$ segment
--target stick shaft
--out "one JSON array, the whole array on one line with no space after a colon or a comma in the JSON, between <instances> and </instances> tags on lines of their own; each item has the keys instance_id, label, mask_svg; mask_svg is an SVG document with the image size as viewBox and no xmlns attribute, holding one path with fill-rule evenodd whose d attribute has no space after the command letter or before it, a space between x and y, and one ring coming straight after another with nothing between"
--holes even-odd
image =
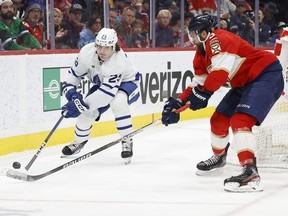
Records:
<instances>
[{"instance_id":1,"label":"stick shaft","mask_svg":"<svg viewBox=\"0 0 288 216\"><path fill-rule=\"evenodd\" d=\"M32 158L25 167L26 170L28 171L39 155L44 147L45 147L47 143L51 137L58 127L62 121L64 117L62 114L61 116L47 136L40 146L37 151Z\"/></svg>"}]
</instances>

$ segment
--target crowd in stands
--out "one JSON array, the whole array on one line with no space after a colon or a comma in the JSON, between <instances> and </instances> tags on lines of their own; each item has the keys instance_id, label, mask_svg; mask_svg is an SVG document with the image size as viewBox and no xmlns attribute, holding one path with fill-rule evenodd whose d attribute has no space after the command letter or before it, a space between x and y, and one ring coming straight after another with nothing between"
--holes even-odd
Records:
<instances>
[{"instance_id":1,"label":"crowd in stands","mask_svg":"<svg viewBox=\"0 0 288 216\"><path fill-rule=\"evenodd\" d=\"M184 43L181 43L182 32L180 6L181 0L156 0L155 10L156 14L155 18L150 17L150 0L109 0L109 23L110 27L115 29L119 38L119 45L124 48L144 48L151 47L151 41L150 22L155 23L155 47L187 47L192 45L188 37L188 25L195 15L205 13L217 15L217 0L184 0ZM0 0L0 50L18 50L51 49L51 43L48 29L46 0ZM103 8L104 0L54 0L54 37L56 49L80 49L85 45L94 41L97 34L104 25L104 10ZM222 0L220 11L220 28L230 31L238 35L253 45L255 45L255 15L254 6L255 1L243 0ZM273 47L278 36L281 31L286 25L288 16L284 12L280 4L275 1L260 0L259 15L259 42L258 46L267 47Z\"/></svg>"}]
</instances>

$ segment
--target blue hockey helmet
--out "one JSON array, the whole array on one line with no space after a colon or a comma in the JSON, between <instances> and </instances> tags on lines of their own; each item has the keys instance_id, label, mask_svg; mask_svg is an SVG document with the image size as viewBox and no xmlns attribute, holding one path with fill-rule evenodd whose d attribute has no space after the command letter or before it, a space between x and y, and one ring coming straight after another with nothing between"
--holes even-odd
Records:
<instances>
[{"instance_id":1,"label":"blue hockey helmet","mask_svg":"<svg viewBox=\"0 0 288 216\"><path fill-rule=\"evenodd\" d=\"M193 31L198 32L202 30L207 30L209 32L213 31L211 30L212 28L217 26L217 17L207 14L201 14L196 16L190 22L188 27L189 31Z\"/></svg>"}]
</instances>

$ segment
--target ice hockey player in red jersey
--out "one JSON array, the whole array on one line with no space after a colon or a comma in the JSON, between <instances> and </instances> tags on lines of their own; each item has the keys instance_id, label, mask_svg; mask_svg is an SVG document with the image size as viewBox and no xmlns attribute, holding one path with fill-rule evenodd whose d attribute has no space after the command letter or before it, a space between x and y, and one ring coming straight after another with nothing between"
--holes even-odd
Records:
<instances>
[{"instance_id":1,"label":"ice hockey player in red jersey","mask_svg":"<svg viewBox=\"0 0 288 216\"><path fill-rule=\"evenodd\" d=\"M256 141L252 131L252 126L261 124L274 104L280 96L284 86L284 82L282 74L282 68L276 56L272 53L262 50L258 50L239 37L232 33L216 28L216 20L214 16L201 14L196 16L191 22L189 26L189 35L192 42L196 47L196 53L193 61L194 73L194 77L191 84L176 99L171 97L166 101L162 114L162 123L166 125L177 123L180 117L179 114L173 111L183 106L187 103L190 103L190 109L195 110L201 109L206 107L209 99L221 86L227 85L231 88L218 105L210 120L211 130L211 145L213 153L212 157L197 164L197 175L204 175L218 169L223 167L226 163L226 158L229 145L229 128L231 127L233 134L233 140L232 142L235 147L240 164L243 168L242 173L224 180L224 190L232 192L247 192L262 191L263 189L260 184L260 178L256 164L256 157L255 153Z\"/></svg>"}]
</instances>

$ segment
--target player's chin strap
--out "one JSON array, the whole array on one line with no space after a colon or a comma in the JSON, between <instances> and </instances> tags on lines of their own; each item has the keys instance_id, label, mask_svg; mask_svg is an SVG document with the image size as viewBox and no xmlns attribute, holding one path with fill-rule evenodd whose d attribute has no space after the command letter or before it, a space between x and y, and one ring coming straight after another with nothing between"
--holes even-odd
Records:
<instances>
[{"instance_id":1,"label":"player's chin strap","mask_svg":"<svg viewBox=\"0 0 288 216\"><path fill-rule=\"evenodd\" d=\"M207 37L203 40L200 39L200 35L199 31L195 31L198 41L200 41L203 45L205 52L206 50L205 43L210 35L211 32L208 32ZM188 34L188 37L191 43L195 45L192 38L190 34L190 31Z\"/></svg>"},{"instance_id":2,"label":"player's chin strap","mask_svg":"<svg viewBox=\"0 0 288 216\"><path fill-rule=\"evenodd\" d=\"M203 40L200 39L200 35L199 31L196 31L196 35L198 40L202 43L204 49L206 52L206 48L205 43L209 37L211 33L212 32L208 32L207 37Z\"/></svg>"}]
</instances>

